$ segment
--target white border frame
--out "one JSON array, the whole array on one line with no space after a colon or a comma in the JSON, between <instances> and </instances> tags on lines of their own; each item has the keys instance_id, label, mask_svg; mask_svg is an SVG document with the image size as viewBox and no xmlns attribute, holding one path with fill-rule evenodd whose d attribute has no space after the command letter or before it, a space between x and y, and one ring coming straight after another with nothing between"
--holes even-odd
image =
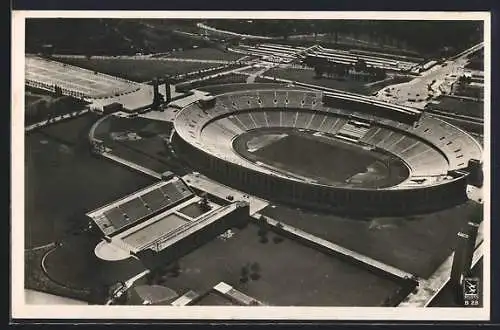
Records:
<instances>
[{"instance_id":1,"label":"white border frame","mask_svg":"<svg viewBox=\"0 0 500 330\"><path fill-rule=\"evenodd\" d=\"M11 294L12 318L31 319L145 319L149 320L190 319L223 320L233 319L264 320L415 320L433 321L444 320L455 321L490 320L491 271L490 248L491 231L490 226L490 148L491 134L490 130L491 62L491 18L489 12L327 12L232 11L12 11L12 46L11 145L12 151L11 164L12 168L11 185L11 239L12 243L11 264ZM24 300L24 113L24 58L25 22L26 18L55 18L53 17L120 18L225 18L239 19L243 18L256 19L313 19L400 20L480 20L484 22L484 79L485 83L484 96L485 101L484 128L484 238L483 246L484 285L483 308L437 308L365 307L227 307L189 306L185 307L153 306L72 306L27 305Z\"/></svg>"}]
</instances>

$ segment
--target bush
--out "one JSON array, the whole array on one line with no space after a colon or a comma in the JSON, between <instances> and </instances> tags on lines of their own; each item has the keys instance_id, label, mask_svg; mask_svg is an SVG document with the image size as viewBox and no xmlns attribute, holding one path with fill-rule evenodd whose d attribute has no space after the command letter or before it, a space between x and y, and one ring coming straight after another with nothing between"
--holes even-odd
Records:
<instances>
[{"instance_id":1,"label":"bush","mask_svg":"<svg viewBox=\"0 0 500 330\"><path fill-rule=\"evenodd\" d=\"M279 236L275 236L273 239L273 242L276 244L278 244L284 241L283 237Z\"/></svg>"},{"instance_id":2,"label":"bush","mask_svg":"<svg viewBox=\"0 0 500 330\"><path fill-rule=\"evenodd\" d=\"M254 281L256 281L260 279L261 277L259 273L252 273L250 276L250 278Z\"/></svg>"},{"instance_id":3,"label":"bush","mask_svg":"<svg viewBox=\"0 0 500 330\"><path fill-rule=\"evenodd\" d=\"M268 231L267 228L261 227L260 227L258 231L258 236L262 236L260 237L267 235Z\"/></svg>"},{"instance_id":4,"label":"bush","mask_svg":"<svg viewBox=\"0 0 500 330\"><path fill-rule=\"evenodd\" d=\"M250 267L250 269L254 272L259 272L260 270L260 264L256 262L254 262Z\"/></svg>"}]
</instances>

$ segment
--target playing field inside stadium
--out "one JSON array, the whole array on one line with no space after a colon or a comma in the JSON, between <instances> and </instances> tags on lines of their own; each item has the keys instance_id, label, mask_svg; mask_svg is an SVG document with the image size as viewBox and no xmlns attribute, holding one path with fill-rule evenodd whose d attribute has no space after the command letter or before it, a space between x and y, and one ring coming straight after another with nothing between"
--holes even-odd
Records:
<instances>
[{"instance_id":1,"label":"playing field inside stadium","mask_svg":"<svg viewBox=\"0 0 500 330\"><path fill-rule=\"evenodd\" d=\"M346 143L335 138L323 136L316 136L309 132L294 130L287 130L281 134L272 132L261 134L257 132L251 132L242 135L235 140L233 145L236 151L246 158L261 165L295 177L329 185L346 185L366 187L386 187L398 184L408 176L408 169L400 160L386 153L370 150L365 150L362 146L351 143Z\"/></svg>"}]
</instances>

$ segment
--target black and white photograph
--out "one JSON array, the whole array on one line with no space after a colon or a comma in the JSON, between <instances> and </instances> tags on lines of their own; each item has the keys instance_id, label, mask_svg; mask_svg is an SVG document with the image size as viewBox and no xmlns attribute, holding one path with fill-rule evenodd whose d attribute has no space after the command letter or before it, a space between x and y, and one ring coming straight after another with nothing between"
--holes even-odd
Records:
<instances>
[{"instance_id":1,"label":"black and white photograph","mask_svg":"<svg viewBox=\"0 0 500 330\"><path fill-rule=\"evenodd\" d=\"M68 12L13 12L12 177L12 314L24 318L75 318L220 319L232 318L281 319L488 320L490 309L490 124L490 15L484 12Z\"/></svg>"}]
</instances>

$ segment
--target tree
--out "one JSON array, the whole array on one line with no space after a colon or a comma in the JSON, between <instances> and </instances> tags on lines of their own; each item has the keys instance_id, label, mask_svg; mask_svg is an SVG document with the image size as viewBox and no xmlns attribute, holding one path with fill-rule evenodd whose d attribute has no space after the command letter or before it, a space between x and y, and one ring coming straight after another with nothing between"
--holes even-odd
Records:
<instances>
[{"instance_id":1,"label":"tree","mask_svg":"<svg viewBox=\"0 0 500 330\"><path fill-rule=\"evenodd\" d=\"M273 242L276 244L280 244L279 243L283 242L283 238L280 236L276 236L273 238Z\"/></svg>"},{"instance_id":2,"label":"tree","mask_svg":"<svg viewBox=\"0 0 500 330\"><path fill-rule=\"evenodd\" d=\"M204 197L200 200L200 206L203 211L207 211L210 210L210 206L208 198L206 196Z\"/></svg>"},{"instance_id":3,"label":"tree","mask_svg":"<svg viewBox=\"0 0 500 330\"><path fill-rule=\"evenodd\" d=\"M354 67L356 71L365 71L367 67L366 61L364 59L358 58L358 59Z\"/></svg>"},{"instance_id":4,"label":"tree","mask_svg":"<svg viewBox=\"0 0 500 330\"><path fill-rule=\"evenodd\" d=\"M252 273L250 276L250 279L254 281L255 281L259 280L261 276L259 275L261 274L254 272L256 273Z\"/></svg>"},{"instance_id":5,"label":"tree","mask_svg":"<svg viewBox=\"0 0 500 330\"><path fill-rule=\"evenodd\" d=\"M249 270L248 266L243 266L241 269L241 276L244 277L248 276L249 272Z\"/></svg>"},{"instance_id":6,"label":"tree","mask_svg":"<svg viewBox=\"0 0 500 330\"><path fill-rule=\"evenodd\" d=\"M250 269L254 272L259 272L260 270L260 264L256 262L255 262L251 264Z\"/></svg>"},{"instance_id":7,"label":"tree","mask_svg":"<svg viewBox=\"0 0 500 330\"><path fill-rule=\"evenodd\" d=\"M324 72L324 68L320 65L318 65L314 67L315 75L315 77L319 78L320 76L321 78Z\"/></svg>"}]
</instances>

